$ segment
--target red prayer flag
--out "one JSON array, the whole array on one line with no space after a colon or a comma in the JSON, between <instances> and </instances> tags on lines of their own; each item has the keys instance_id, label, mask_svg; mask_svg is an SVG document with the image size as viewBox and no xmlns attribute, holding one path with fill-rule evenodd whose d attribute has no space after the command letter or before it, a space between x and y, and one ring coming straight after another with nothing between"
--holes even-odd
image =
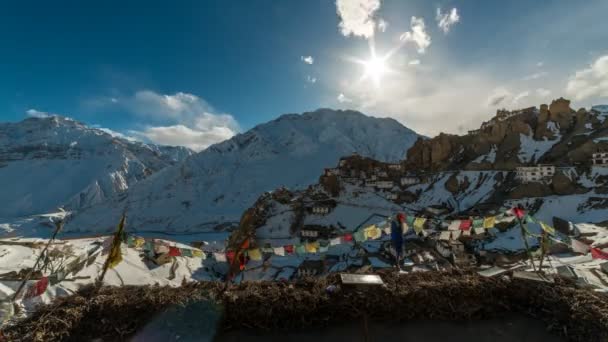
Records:
<instances>
[{"instance_id":1,"label":"red prayer flag","mask_svg":"<svg viewBox=\"0 0 608 342\"><path fill-rule=\"evenodd\" d=\"M247 239L242 243L241 248L242 249L246 250L249 249L249 239Z\"/></svg>"},{"instance_id":2,"label":"red prayer flag","mask_svg":"<svg viewBox=\"0 0 608 342\"><path fill-rule=\"evenodd\" d=\"M292 245L288 245L284 246L285 253L288 254L293 254L294 252L294 246Z\"/></svg>"},{"instance_id":3,"label":"red prayer flag","mask_svg":"<svg viewBox=\"0 0 608 342\"><path fill-rule=\"evenodd\" d=\"M598 248L591 248L591 252L592 258L597 259L601 259L608 260L608 253L604 252Z\"/></svg>"},{"instance_id":4,"label":"red prayer flag","mask_svg":"<svg viewBox=\"0 0 608 342\"><path fill-rule=\"evenodd\" d=\"M514 215L518 218L521 219L525 216L525 210L521 208L517 207L514 207L513 210Z\"/></svg>"},{"instance_id":5,"label":"red prayer flag","mask_svg":"<svg viewBox=\"0 0 608 342\"><path fill-rule=\"evenodd\" d=\"M469 219L467 220L462 220L459 227L460 230L466 231L470 230L472 225L472 221Z\"/></svg>"},{"instance_id":6,"label":"red prayer flag","mask_svg":"<svg viewBox=\"0 0 608 342\"><path fill-rule=\"evenodd\" d=\"M181 252L179 248L171 246L169 248L169 256L181 256Z\"/></svg>"},{"instance_id":7,"label":"red prayer flag","mask_svg":"<svg viewBox=\"0 0 608 342\"><path fill-rule=\"evenodd\" d=\"M226 253L226 257L229 264L232 264L234 260L235 256L235 252L233 251L227 251Z\"/></svg>"},{"instance_id":8,"label":"red prayer flag","mask_svg":"<svg viewBox=\"0 0 608 342\"><path fill-rule=\"evenodd\" d=\"M30 287L28 291L24 297L27 298L35 297L39 296L45 292L48 286L49 281L47 276L43 277L39 280L31 287Z\"/></svg>"},{"instance_id":9,"label":"red prayer flag","mask_svg":"<svg viewBox=\"0 0 608 342\"><path fill-rule=\"evenodd\" d=\"M351 242L353 239L353 238L352 234L348 233L343 236L343 241L347 242Z\"/></svg>"}]
</instances>

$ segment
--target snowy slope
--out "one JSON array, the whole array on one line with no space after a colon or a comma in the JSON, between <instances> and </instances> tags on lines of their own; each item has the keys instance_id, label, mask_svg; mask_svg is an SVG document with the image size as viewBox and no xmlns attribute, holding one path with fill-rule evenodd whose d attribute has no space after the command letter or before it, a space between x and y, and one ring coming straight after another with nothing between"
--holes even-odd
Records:
<instances>
[{"instance_id":1,"label":"snowy slope","mask_svg":"<svg viewBox=\"0 0 608 342\"><path fill-rule=\"evenodd\" d=\"M284 115L275 120L258 126L245 133L211 147L188 159L181 165L165 169L130 189L125 198L117 198L78 213L65 229L85 231L112 229L120 213L126 208L130 227L137 230L208 230L221 223L238 220L243 211L255 201L261 193L283 186L291 188L302 188L315 183L325 167L335 166L341 157L355 152L384 161L401 161L407 150L419 136L394 120L368 117L358 112L322 109L310 113Z\"/></svg>"},{"instance_id":2,"label":"snowy slope","mask_svg":"<svg viewBox=\"0 0 608 342\"><path fill-rule=\"evenodd\" d=\"M0 194L0 201L4 204L0 209L0 217L9 218L43 213L53 210L59 206L64 206L69 209L76 209L100 202L109 197L126 189L132 184L167 166L177 163L192 153L189 149L178 147L162 147L129 141L111 135L101 130L89 128L83 124L67 118L55 116L44 118L29 118L17 123L0 123L0 185L3 190Z\"/></svg>"}]
</instances>

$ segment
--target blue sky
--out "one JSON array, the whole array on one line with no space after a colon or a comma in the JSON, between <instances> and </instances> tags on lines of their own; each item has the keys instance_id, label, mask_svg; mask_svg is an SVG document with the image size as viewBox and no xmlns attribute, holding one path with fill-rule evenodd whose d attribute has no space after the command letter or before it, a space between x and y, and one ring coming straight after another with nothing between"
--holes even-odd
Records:
<instances>
[{"instance_id":1,"label":"blue sky","mask_svg":"<svg viewBox=\"0 0 608 342\"><path fill-rule=\"evenodd\" d=\"M381 1L377 0L299 1L133 1L20 1L4 5L0 14L0 115L2 121L18 121L30 115L61 114L143 140L188 146L198 149L286 113L303 112L321 107L354 108L373 116L392 117L423 134L432 135L442 132L458 133L478 125L499 107L516 108L539 104L560 96L572 99L575 107L608 102L608 1L597 0L583 1ZM379 61L392 49L391 57L382 62L382 71L372 71L363 63L370 60L370 46L374 46Z\"/></svg>"}]
</instances>

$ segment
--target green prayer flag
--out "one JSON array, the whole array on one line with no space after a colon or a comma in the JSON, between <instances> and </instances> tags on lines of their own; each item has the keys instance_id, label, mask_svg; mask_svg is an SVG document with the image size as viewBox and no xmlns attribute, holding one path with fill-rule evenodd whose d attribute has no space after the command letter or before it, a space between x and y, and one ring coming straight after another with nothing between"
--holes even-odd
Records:
<instances>
[{"instance_id":1,"label":"green prayer flag","mask_svg":"<svg viewBox=\"0 0 608 342\"><path fill-rule=\"evenodd\" d=\"M409 226L413 226L415 219L415 217L413 216L407 216L406 218L406 222L408 225Z\"/></svg>"},{"instance_id":2,"label":"green prayer flag","mask_svg":"<svg viewBox=\"0 0 608 342\"><path fill-rule=\"evenodd\" d=\"M357 230L353 235L354 238L356 242L362 242L366 240L366 238L365 234L363 230Z\"/></svg>"},{"instance_id":3,"label":"green prayer flag","mask_svg":"<svg viewBox=\"0 0 608 342\"><path fill-rule=\"evenodd\" d=\"M484 223L483 219L474 219L473 222L473 228L483 228L483 221Z\"/></svg>"},{"instance_id":4,"label":"green prayer flag","mask_svg":"<svg viewBox=\"0 0 608 342\"><path fill-rule=\"evenodd\" d=\"M190 257L194 256L192 254L192 250L190 249L181 249L181 255L185 257Z\"/></svg>"},{"instance_id":5,"label":"green prayer flag","mask_svg":"<svg viewBox=\"0 0 608 342\"><path fill-rule=\"evenodd\" d=\"M536 220L530 215L526 215L526 219L525 217L526 222L531 223L536 223Z\"/></svg>"},{"instance_id":6,"label":"green prayer flag","mask_svg":"<svg viewBox=\"0 0 608 342\"><path fill-rule=\"evenodd\" d=\"M301 255L306 254L305 246L301 244L299 244L295 246L296 252L296 254Z\"/></svg>"}]
</instances>

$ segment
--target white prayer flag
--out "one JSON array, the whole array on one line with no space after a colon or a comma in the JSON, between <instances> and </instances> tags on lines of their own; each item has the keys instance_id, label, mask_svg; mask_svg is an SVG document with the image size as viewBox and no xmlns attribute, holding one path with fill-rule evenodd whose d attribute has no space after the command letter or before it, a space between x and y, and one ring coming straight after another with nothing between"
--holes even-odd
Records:
<instances>
[{"instance_id":1,"label":"white prayer flag","mask_svg":"<svg viewBox=\"0 0 608 342\"><path fill-rule=\"evenodd\" d=\"M448 227L448 230L453 231L458 231L460 230L460 226L461 220L454 220L453 222L452 220Z\"/></svg>"},{"instance_id":2,"label":"white prayer flag","mask_svg":"<svg viewBox=\"0 0 608 342\"><path fill-rule=\"evenodd\" d=\"M227 262L226 254L224 253L214 252L213 254L216 261L219 262Z\"/></svg>"},{"instance_id":3,"label":"white prayer flag","mask_svg":"<svg viewBox=\"0 0 608 342\"><path fill-rule=\"evenodd\" d=\"M469 229L467 230L463 230L462 232L462 236L470 236L471 234L471 230Z\"/></svg>"},{"instance_id":4,"label":"white prayer flag","mask_svg":"<svg viewBox=\"0 0 608 342\"><path fill-rule=\"evenodd\" d=\"M281 256L285 256L285 252L284 247L274 247L273 250L274 250L274 254L277 255Z\"/></svg>"},{"instance_id":5,"label":"white prayer flag","mask_svg":"<svg viewBox=\"0 0 608 342\"><path fill-rule=\"evenodd\" d=\"M485 233L485 229L483 228L475 228L474 230L476 235L481 235Z\"/></svg>"},{"instance_id":6,"label":"white prayer flag","mask_svg":"<svg viewBox=\"0 0 608 342\"><path fill-rule=\"evenodd\" d=\"M453 240L455 240L459 238L461 234L462 231L458 230L454 231L451 231L451 236Z\"/></svg>"},{"instance_id":7,"label":"white prayer flag","mask_svg":"<svg viewBox=\"0 0 608 342\"><path fill-rule=\"evenodd\" d=\"M442 231L440 234L439 240L443 240L445 241L450 240L451 232L449 231Z\"/></svg>"},{"instance_id":8,"label":"white prayer flag","mask_svg":"<svg viewBox=\"0 0 608 342\"><path fill-rule=\"evenodd\" d=\"M573 239L571 239L571 246L574 252L585 254L587 254L590 249L591 248L587 245L577 240Z\"/></svg>"},{"instance_id":9,"label":"white prayer flag","mask_svg":"<svg viewBox=\"0 0 608 342\"><path fill-rule=\"evenodd\" d=\"M333 245L337 245L341 243L341 238L339 237L337 237L330 240L330 245L335 246Z\"/></svg>"}]
</instances>

